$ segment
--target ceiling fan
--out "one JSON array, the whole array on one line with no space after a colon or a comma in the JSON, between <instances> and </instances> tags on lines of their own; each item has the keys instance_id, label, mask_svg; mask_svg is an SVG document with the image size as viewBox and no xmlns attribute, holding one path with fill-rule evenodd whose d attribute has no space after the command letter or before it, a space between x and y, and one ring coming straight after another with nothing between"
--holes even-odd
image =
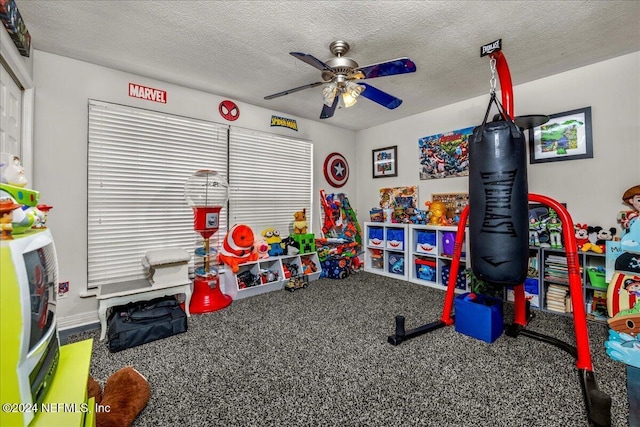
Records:
<instances>
[{"instance_id":1,"label":"ceiling fan","mask_svg":"<svg viewBox=\"0 0 640 427\"><path fill-rule=\"evenodd\" d=\"M324 104L321 112L320 119L324 119L332 117L337 107L349 107L356 103L358 96L360 95L389 109L397 108L403 101L400 99L361 81L365 79L415 72L417 68L411 59L405 57L360 67L357 62L350 58L343 56L349 51L350 45L344 41L335 41L330 44L329 49L336 56L324 62L310 54L299 52L290 52L291 55L320 70L323 81L320 81L280 92L264 97L265 101L292 93L326 84L323 90L323 96Z\"/></svg>"}]
</instances>

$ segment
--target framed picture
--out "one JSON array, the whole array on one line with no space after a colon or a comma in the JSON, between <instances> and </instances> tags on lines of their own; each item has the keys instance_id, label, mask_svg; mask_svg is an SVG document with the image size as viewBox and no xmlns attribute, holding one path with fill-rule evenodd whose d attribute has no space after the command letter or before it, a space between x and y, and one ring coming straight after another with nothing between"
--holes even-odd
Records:
<instances>
[{"instance_id":1,"label":"framed picture","mask_svg":"<svg viewBox=\"0 0 640 427\"><path fill-rule=\"evenodd\" d=\"M591 116L591 107L584 108L551 115L548 123L529 129L529 140L530 160L531 164L557 161L593 158Z\"/></svg>"},{"instance_id":2,"label":"framed picture","mask_svg":"<svg viewBox=\"0 0 640 427\"><path fill-rule=\"evenodd\" d=\"M388 147L372 150L373 170L373 178L389 177L393 177L397 176L397 146Z\"/></svg>"}]
</instances>

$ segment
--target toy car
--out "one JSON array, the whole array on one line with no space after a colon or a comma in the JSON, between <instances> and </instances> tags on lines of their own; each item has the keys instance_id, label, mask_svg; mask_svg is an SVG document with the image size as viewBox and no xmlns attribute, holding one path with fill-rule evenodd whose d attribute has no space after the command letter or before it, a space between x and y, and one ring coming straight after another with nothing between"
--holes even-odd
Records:
<instances>
[{"instance_id":1,"label":"toy car","mask_svg":"<svg viewBox=\"0 0 640 427\"><path fill-rule=\"evenodd\" d=\"M286 285L285 284L285 289L291 292L301 288L306 288L308 283L307 281L302 279L303 278L296 277L292 277Z\"/></svg>"}]
</instances>

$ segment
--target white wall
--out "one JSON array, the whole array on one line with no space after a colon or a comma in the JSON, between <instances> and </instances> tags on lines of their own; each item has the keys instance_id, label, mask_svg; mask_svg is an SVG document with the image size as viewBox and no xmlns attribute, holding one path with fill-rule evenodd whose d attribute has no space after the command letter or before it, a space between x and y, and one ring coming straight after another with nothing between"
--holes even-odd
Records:
<instances>
[{"instance_id":1,"label":"white wall","mask_svg":"<svg viewBox=\"0 0 640 427\"><path fill-rule=\"evenodd\" d=\"M96 99L223 123L216 110L222 97L34 50L33 80L36 86L33 188L40 191L42 202L54 206L47 222L55 236L60 266L60 279L71 283L70 295L57 304L62 329L97 321L97 304L95 298L79 298L86 285L87 245L86 227L87 163L87 99ZM587 106L592 106L594 158L570 161L529 165L529 189L566 203L575 222L614 227L617 212L622 209L621 195L628 187L640 183L640 52L628 55L514 87L515 115L557 113ZM421 205L435 193L469 191L466 177L419 181L417 140L425 136L475 125L481 121L488 101L487 95L426 112L404 119L355 133L326 124L290 116L298 121L299 132L269 126L271 114L284 114L237 102L241 111L240 119L231 125L307 139L314 143L314 232L319 233L318 190L325 189L329 192L345 192L357 209L360 222L368 220L369 209L378 205L378 189L382 187L418 185ZM398 145L398 177L372 179L371 149ZM341 152L349 161L351 177L342 189L333 189L326 181L322 170L325 157L333 151ZM127 88L129 82L167 90L169 103L165 105L128 97Z\"/></svg>"},{"instance_id":2,"label":"white wall","mask_svg":"<svg viewBox=\"0 0 640 427\"><path fill-rule=\"evenodd\" d=\"M542 114L553 114L589 106L592 108L593 159L586 159L528 165L529 192L548 196L566 204L575 223L586 223L593 226L616 227L616 214L625 207L620 198L626 189L640 182L640 52L631 54L517 86L513 88L515 115ZM419 185L419 207L424 208L424 202L431 199L431 193L468 192L468 178L462 177L420 181L419 174L418 138L481 124L490 96L482 96L358 132L356 137L357 151L357 204L359 221L367 221L369 209L378 205L378 188ZM372 179L371 149L398 145L398 177ZM517 76L511 78L517 82Z\"/></svg>"},{"instance_id":3,"label":"white wall","mask_svg":"<svg viewBox=\"0 0 640 427\"><path fill-rule=\"evenodd\" d=\"M319 232L318 190L323 188L330 192L343 192L355 196L355 132L257 107L237 102L240 109L240 118L234 122L227 122L218 114L218 105L224 98L214 95L35 50L33 79L36 87L34 139L34 178L31 187L41 192L41 202L54 206L48 217L48 225L55 237L60 269L60 281L70 281L70 293L58 302L58 314L61 329L97 321L97 303L95 298L81 298L80 294L85 291L87 274L87 153L88 99L93 99L175 114L310 140L314 143L314 212L313 231ZM338 190L328 186L322 170L325 157L334 150L343 154L351 166L351 177L346 185ZM128 97L128 83L130 82L167 91L167 105ZM271 114L298 120L298 132L282 127L270 127ZM352 204L357 200L351 196Z\"/></svg>"}]
</instances>

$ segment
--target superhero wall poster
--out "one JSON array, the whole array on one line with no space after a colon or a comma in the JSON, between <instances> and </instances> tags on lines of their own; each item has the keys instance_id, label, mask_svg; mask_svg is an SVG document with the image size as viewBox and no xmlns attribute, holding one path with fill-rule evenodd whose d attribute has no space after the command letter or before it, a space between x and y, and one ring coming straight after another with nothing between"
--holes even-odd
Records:
<instances>
[{"instance_id":1,"label":"superhero wall poster","mask_svg":"<svg viewBox=\"0 0 640 427\"><path fill-rule=\"evenodd\" d=\"M433 179L464 176L468 176L469 158L468 146L474 127L469 127L449 132L433 135L421 138L418 141L420 162L419 174L421 180Z\"/></svg>"}]
</instances>

